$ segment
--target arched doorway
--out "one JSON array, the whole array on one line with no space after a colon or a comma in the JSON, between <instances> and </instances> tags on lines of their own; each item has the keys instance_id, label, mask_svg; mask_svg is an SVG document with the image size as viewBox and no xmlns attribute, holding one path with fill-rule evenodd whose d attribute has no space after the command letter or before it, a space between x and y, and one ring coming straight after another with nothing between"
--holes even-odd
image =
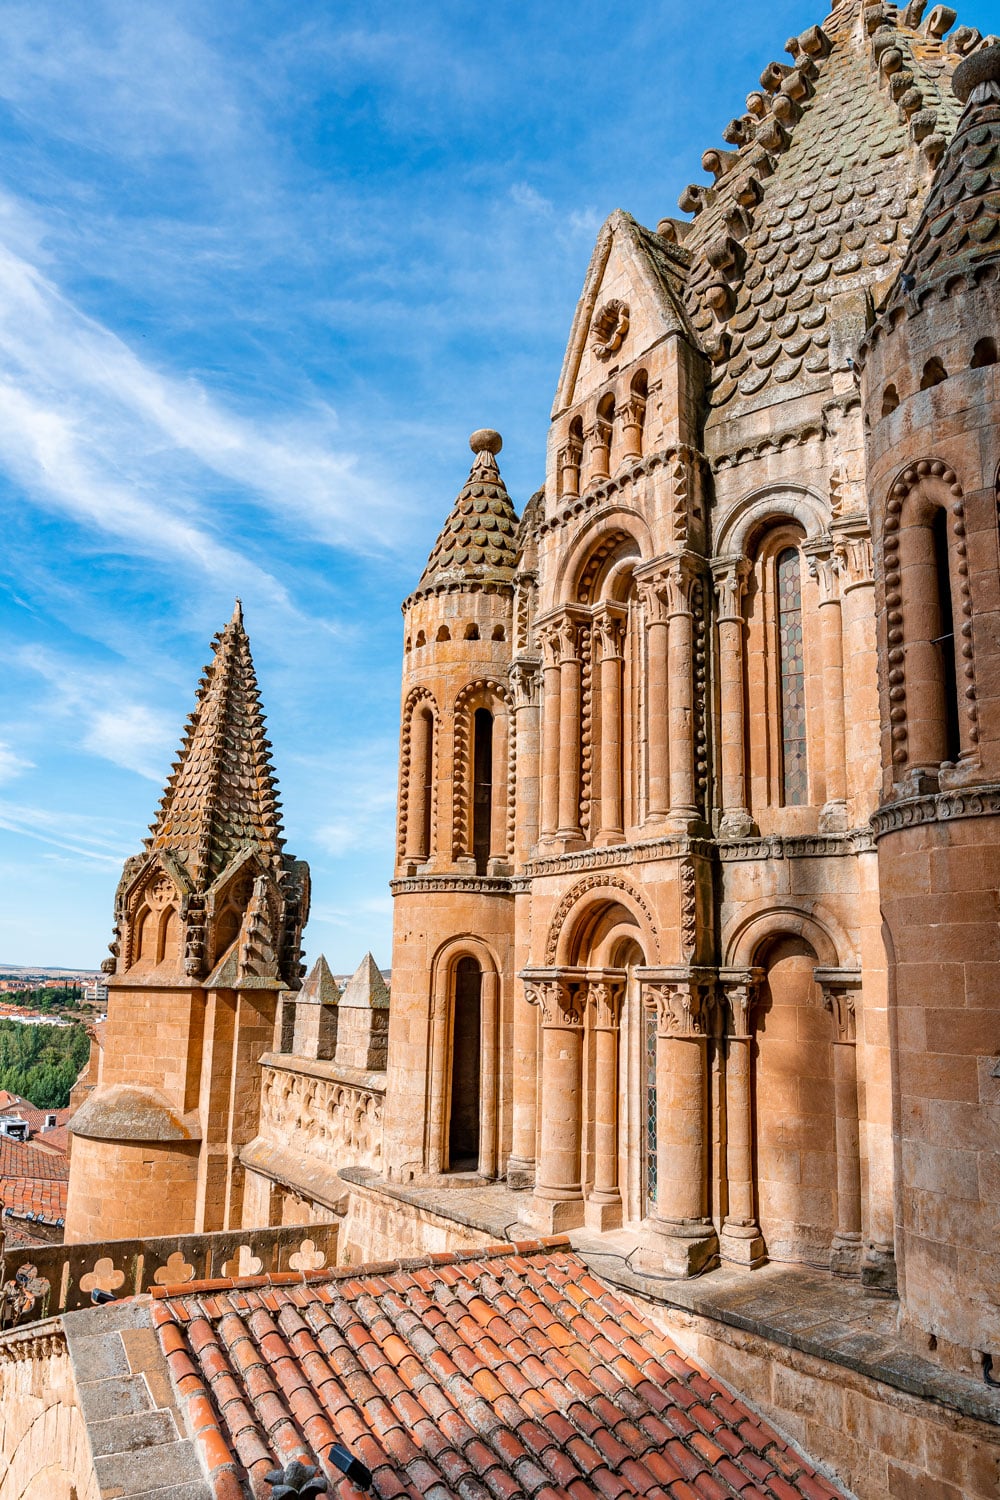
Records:
<instances>
[{"instance_id":1,"label":"arched doorway","mask_svg":"<svg viewBox=\"0 0 1000 1500\"><path fill-rule=\"evenodd\" d=\"M755 1009L752 1094L755 1178L760 1226L770 1259L827 1266L837 1224L837 1164L833 1042L830 1017L823 1007L814 975L818 956L804 937L789 934L772 937L756 957L765 974Z\"/></svg>"},{"instance_id":2,"label":"arched doorway","mask_svg":"<svg viewBox=\"0 0 1000 1500\"><path fill-rule=\"evenodd\" d=\"M460 958L455 968L451 1056L451 1081L448 1144L448 1168L452 1171L474 1171L478 1169L480 1154L480 1122L482 1083L482 1015L481 1011L482 971L474 957L467 956Z\"/></svg>"}]
</instances>

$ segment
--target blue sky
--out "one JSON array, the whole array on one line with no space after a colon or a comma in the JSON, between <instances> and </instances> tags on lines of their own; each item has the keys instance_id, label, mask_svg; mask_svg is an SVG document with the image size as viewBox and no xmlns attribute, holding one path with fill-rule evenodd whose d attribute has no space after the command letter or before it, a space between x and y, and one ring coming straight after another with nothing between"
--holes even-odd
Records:
<instances>
[{"instance_id":1,"label":"blue sky","mask_svg":"<svg viewBox=\"0 0 1000 1500\"><path fill-rule=\"evenodd\" d=\"M788 36L823 18L807 3L618 6L588 3L274 3L0 2L0 674L0 962L91 966L105 955L119 866L146 833L214 634L241 594L283 791L288 849L312 863L314 898L306 949L350 970L368 947L388 965L402 598L413 585L468 467L468 432L486 424L504 433L503 472L518 508L543 478L545 427L573 310L599 224L619 205L654 226L688 181L706 181L699 162Z\"/></svg>"}]
</instances>

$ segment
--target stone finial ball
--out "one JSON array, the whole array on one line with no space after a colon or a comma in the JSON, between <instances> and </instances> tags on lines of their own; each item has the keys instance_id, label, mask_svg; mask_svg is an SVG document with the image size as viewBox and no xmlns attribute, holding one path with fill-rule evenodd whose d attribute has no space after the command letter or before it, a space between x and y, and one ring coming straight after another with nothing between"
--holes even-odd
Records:
<instances>
[{"instance_id":1,"label":"stone finial ball","mask_svg":"<svg viewBox=\"0 0 1000 1500\"><path fill-rule=\"evenodd\" d=\"M953 75L952 86L955 95L964 105L977 87L984 82L1000 83L1000 43L992 43L969 54L956 67Z\"/></svg>"},{"instance_id":2,"label":"stone finial ball","mask_svg":"<svg viewBox=\"0 0 1000 1500\"><path fill-rule=\"evenodd\" d=\"M497 431L490 429L479 429L472 433L469 439L469 445L473 453L489 452L495 456L501 451L503 443L502 437Z\"/></svg>"}]
</instances>

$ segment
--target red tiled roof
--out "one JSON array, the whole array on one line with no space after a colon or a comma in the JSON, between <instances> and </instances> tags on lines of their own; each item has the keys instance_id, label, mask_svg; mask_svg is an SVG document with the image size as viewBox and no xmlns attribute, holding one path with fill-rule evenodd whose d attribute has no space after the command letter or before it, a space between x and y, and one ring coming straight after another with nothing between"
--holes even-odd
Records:
<instances>
[{"instance_id":1,"label":"red tiled roof","mask_svg":"<svg viewBox=\"0 0 1000 1500\"><path fill-rule=\"evenodd\" d=\"M42 1132L46 1127L46 1122L50 1117L55 1116L55 1127L65 1126L73 1110L67 1107L60 1110L49 1110L38 1108L29 1101L4 1091L0 1091L0 1117L16 1117L24 1119L33 1133Z\"/></svg>"},{"instance_id":2,"label":"red tiled roof","mask_svg":"<svg viewBox=\"0 0 1000 1500\"><path fill-rule=\"evenodd\" d=\"M46 1181L68 1181L69 1165L67 1156L51 1151L40 1151L27 1144L0 1135L0 1181L25 1178Z\"/></svg>"},{"instance_id":3,"label":"red tiled roof","mask_svg":"<svg viewBox=\"0 0 1000 1500\"><path fill-rule=\"evenodd\" d=\"M592 1273L561 1239L354 1269L252 1277L154 1289L153 1318L218 1500L271 1496L265 1473L295 1458L315 1464L334 1442L342 1442L372 1471L379 1500L730 1500L839 1500L838 1493L748 1407L691 1363ZM358 1500L359 1492L331 1466L322 1465L338 1500Z\"/></svg>"},{"instance_id":4,"label":"red tiled roof","mask_svg":"<svg viewBox=\"0 0 1000 1500\"><path fill-rule=\"evenodd\" d=\"M6 1181L0 1184L0 1198L5 1209L17 1216L24 1216L31 1213L53 1223L65 1219L68 1185L67 1181L40 1181L22 1178Z\"/></svg>"},{"instance_id":5,"label":"red tiled roof","mask_svg":"<svg viewBox=\"0 0 1000 1500\"><path fill-rule=\"evenodd\" d=\"M66 1125L58 1125L51 1128L40 1131L34 1139L37 1146L41 1149L47 1149L63 1153L68 1152L69 1138L69 1133Z\"/></svg>"}]
</instances>

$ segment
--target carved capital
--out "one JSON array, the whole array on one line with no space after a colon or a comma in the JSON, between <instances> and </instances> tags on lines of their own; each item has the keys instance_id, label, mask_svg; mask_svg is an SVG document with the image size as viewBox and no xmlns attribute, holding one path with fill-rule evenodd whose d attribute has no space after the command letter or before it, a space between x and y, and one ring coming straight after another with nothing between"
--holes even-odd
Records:
<instances>
[{"instance_id":1,"label":"carved capital","mask_svg":"<svg viewBox=\"0 0 1000 1500\"><path fill-rule=\"evenodd\" d=\"M593 1024L596 1029L605 1030L618 1030L625 993L625 977L618 975L602 975L588 979L587 985L588 1002L593 1009Z\"/></svg>"},{"instance_id":2,"label":"carved capital","mask_svg":"<svg viewBox=\"0 0 1000 1500\"><path fill-rule=\"evenodd\" d=\"M838 528L834 536L833 549L834 567L841 581L841 587L845 593L856 587L873 584L873 554L871 534L866 523L860 522L847 527Z\"/></svg>"},{"instance_id":3,"label":"carved capital","mask_svg":"<svg viewBox=\"0 0 1000 1500\"><path fill-rule=\"evenodd\" d=\"M642 429L645 420L646 402L644 398L633 393L629 398L619 409L623 429L634 428Z\"/></svg>"},{"instance_id":4,"label":"carved capital","mask_svg":"<svg viewBox=\"0 0 1000 1500\"><path fill-rule=\"evenodd\" d=\"M561 448L558 455L558 461L560 469L579 469L582 461L583 447L582 442L577 438L569 438Z\"/></svg>"},{"instance_id":5,"label":"carved capital","mask_svg":"<svg viewBox=\"0 0 1000 1500\"><path fill-rule=\"evenodd\" d=\"M751 570L750 561L742 556L713 560L712 570L717 602L718 620L743 620L742 604Z\"/></svg>"},{"instance_id":6,"label":"carved capital","mask_svg":"<svg viewBox=\"0 0 1000 1500\"><path fill-rule=\"evenodd\" d=\"M522 658L512 664L509 670L509 679L515 710L535 705L539 702L540 664L536 659Z\"/></svg>"},{"instance_id":7,"label":"carved capital","mask_svg":"<svg viewBox=\"0 0 1000 1500\"><path fill-rule=\"evenodd\" d=\"M716 1008L716 991L714 981L690 978L672 980L643 980L642 985L643 1003L655 1010L658 1037L668 1039L704 1038L712 1033Z\"/></svg>"},{"instance_id":8,"label":"carved capital","mask_svg":"<svg viewBox=\"0 0 1000 1500\"><path fill-rule=\"evenodd\" d=\"M819 602L821 606L840 601L839 579L834 564L833 540L827 536L810 543L804 544L802 549L805 556L809 573L819 584Z\"/></svg>"},{"instance_id":9,"label":"carved capital","mask_svg":"<svg viewBox=\"0 0 1000 1500\"><path fill-rule=\"evenodd\" d=\"M525 998L529 1004L535 1005L540 1009L543 1027L559 1029L582 1029L587 1001L587 985L585 979L578 976L548 972L525 972L522 976Z\"/></svg>"},{"instance_id":10,"label":"carved capital","mask_svg":"<svg viewBox=\"0 0 1000 1500\"><path fill-rule=\"evenodd\" d=\"M593 620L594 639L597 643L601 659L620 658L622 653L625 625L623 612L610 606L605 606L595 613Z\"/></svg>"}]
</instances>

